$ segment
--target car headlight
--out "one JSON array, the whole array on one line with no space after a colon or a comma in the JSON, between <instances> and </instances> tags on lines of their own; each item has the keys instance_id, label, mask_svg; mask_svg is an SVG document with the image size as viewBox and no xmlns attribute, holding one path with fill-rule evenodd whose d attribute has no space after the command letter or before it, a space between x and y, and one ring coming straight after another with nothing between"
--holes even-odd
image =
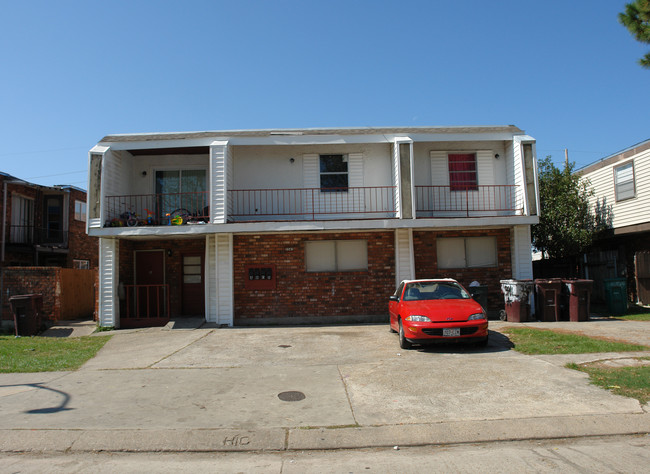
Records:
<instances>
[{"instance_id":1,"label":"car headlight","mask_svg":"<svg viewBox=\"0 0 650 474\"><path fill-rule=\"evenodd\" d=\"M484 313L476 313L469 316L468 320L473 320L486 319L486 317Z\"/></svg>"},{"instance_id":2,"label":"car headlight","mask_svg":"<svg viewBox=\"0 0 650 474\"><path fill-rule=\"evenodd\" d=\"M413 322L431 322L430 318L420 315L412 315L407 317L406 316L405 320Z\"/></svg>"}]
</instances>

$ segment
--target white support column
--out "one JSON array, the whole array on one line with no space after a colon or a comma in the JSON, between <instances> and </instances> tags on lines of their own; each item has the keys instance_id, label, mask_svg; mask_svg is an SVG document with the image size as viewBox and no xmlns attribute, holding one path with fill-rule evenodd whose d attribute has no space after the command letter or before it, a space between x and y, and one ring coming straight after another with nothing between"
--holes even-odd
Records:
<instances>
[{"instance_id":1,"label":"white support column","mask_svg":"<svg viewBox=\"0 0 650 474\"><path fill-rule=\"evenodd\" d=\"M233 326L234 318L233 248L233 234L217 234L206 237L206 320L221 325Z\"/></svg>"},{"instance_id":2,"label":"white support column","mask_svg":"<svg viewBox=\"0 0 650 474\"><path fill-rule=\"evenodd\" d=\"M230 150L227 141L214 141L210 147L210 175L209 179L210 193L210 222L215 224L226 223L229 209L228 200L228 188L231 183L232 169L230 165Z\"/></svg>"},{"instance_id":3,"label":"white support column","mask_svg":"<svg viewBox=\"0 0 650 474\"><path fill-rule=\"evenodd\" d=\"M513 227L511 234L512 246L512 271L514 279L533 279L532 257L531 244L531 233L529 225L520 225Z\"/></svg>"},{"instance_id":4,"label":"white support column","mask_svg":"<svg viewBox=\"0 0 650 474\"><path fill-rule=\"evenodd\" d=\"M412 229L395 229L395 250L396 251L395 260L396 287L401 281L415 278L413 243L413 238Z\"/></svg>"},{"instance_id":5,"label":"white support column","mask_svg":"<svg viewBox=\"0 0 650 474\"><path fill-rule=\"evenodd\" d=\"M100 326L105 327L120 327L118 284L119 254L119 241L115 239L99 238L99 286L98 290L99 300L99 313L98 317Z\"/></svg>"}]
</instances>

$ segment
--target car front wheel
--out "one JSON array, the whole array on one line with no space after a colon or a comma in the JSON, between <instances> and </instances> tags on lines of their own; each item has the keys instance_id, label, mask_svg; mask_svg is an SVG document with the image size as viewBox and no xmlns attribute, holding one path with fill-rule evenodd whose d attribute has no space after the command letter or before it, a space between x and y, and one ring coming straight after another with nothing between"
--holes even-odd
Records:
<instances>
[{"instance_id":1,"label":"car front wheel","mask_svg":"<svg viewBox=\"0 0 650 474\"><path fill-rule=\"evenodd\" d=\"M404 332L403 326L401 320L399 322L399 338L400 348L408 350L409 349L411 349L412 345L405 337Z\"/></svg>"}]
</instances>

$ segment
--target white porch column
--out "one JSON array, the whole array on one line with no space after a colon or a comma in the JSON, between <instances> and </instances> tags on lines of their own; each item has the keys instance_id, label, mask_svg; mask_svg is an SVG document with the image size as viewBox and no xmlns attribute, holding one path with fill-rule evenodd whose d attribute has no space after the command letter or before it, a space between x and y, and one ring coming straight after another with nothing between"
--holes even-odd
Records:
<instances>
[{"instance_id":1,"label":"white porch column","mask_svg":"<svg viewBox=\"0 0 650 474\"><path fill-rule=\"evenodd\" d=\"M215 234L206 236L206 286L205 290L206 300L206 320L220 325L224 324L229 326L233 326L234 314L233 254L233 234Z\"/></svg>"},{"instance_id":2,"label":"white porch column","mask_svg":"<svg viewBox=\"0 0 650 474\"><path fill-rule=\"evenodd\" d=\"M396 252L395 259L396 287L401 281L415 278L413 240L412 229L395 229L395 250Z\"/></svg>"},{"instance_id":3,"label":"white porch column","mask_svg":"<svg viewBox=\"0 0 650 474\"><path fill-rule=\"evenodd\" d=\"M511 232L512 264L513 279L532 279L533 275L531 242L531 234L530 225L514 226Z\"/></svg>"},{"instance_id":4,"label":"white porch column","mask_svg":"<svg viewBox=\"0 0 650 474\"><path fill-rule=\"evenodd\" d=\"M226 223L230 208L228 202L228 190L232 182L232 166L230 166L230 149L227 141L216 141L210 144L210 168L209 172L210 212L210 222L215 224Z\"/></svg>"},{"instance_id":5,"label":"white porch column","mask_svg":"<svg viewBox=\"0 0 650 474\"><path fill-rule=\"evenodd\" d=\"M113 327L118 328L120 325L118 283L119 255L119 242L117 239L99 238L99 286L98 290L99 300L99 313L98 317L100 326L105 327Z\"/></svg>"}]
</instances>

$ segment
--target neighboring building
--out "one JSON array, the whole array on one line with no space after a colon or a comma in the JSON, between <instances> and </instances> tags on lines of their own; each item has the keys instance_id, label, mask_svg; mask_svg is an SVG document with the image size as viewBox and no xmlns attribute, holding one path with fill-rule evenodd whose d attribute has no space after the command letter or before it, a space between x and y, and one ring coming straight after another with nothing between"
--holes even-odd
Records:
<instances>
[{"instance_id":1,"label":"neighboring building","mask_svg":"<svg viewBox=\"0 0 650 474\"><path fill-rule=\"evenodd\" d=\"M34 293L43 294L46 317L53 319L69 316L74 317L86 315L85 304L80 304L93 289L94 278L86 274L70 272L62 272L61 269L98 269L98 248L96 239L89 237L86 231L86 191L72 186L41 186L0 172L0 191L2 195L2 238L0 246L0 307L3 320L12 318L7 298L17 294ZM63 288L70 288L69 295L63 296ZM92 314L92 296L90 314ZM73 296L73 288L77 294Z\"/></svg>"},{"instance_id":2,"label":"neighboring building","mask_svg":"<svg viewBox=\"0 0 650 474\"><path fill-rule=\"evenodd\" d=\"M532 277L530 225L537 223L538 201L534 139L515 126L468 127L364 128L221 131L214 132L108 135L89 152L88 233L99 238L100 258L98 312L102 326L127 327L162 324L172 317L199 316L219 325L322 322L387 321L387 301L401 279L451 276L467 286L475 280L489 287L489 309L495 312L503 306L499 279Z\"/></svg>"},{"instance_id":3,"label":"neighboring building","mask_svg":"<svg viewBox=\"0 0 650 474\"><path fill-rule=\"evenodd\" d=\"M591 197L591 204L599 222L606 230L600 233L586 259L586 277L595 280L595 291L597 297L604 298L603 280L610 278L627 277L628 296L630 301L650 304L650 139L640 143L585 167L576 172L589 182L595 194Z\"/></svg>"}]
</instances>

